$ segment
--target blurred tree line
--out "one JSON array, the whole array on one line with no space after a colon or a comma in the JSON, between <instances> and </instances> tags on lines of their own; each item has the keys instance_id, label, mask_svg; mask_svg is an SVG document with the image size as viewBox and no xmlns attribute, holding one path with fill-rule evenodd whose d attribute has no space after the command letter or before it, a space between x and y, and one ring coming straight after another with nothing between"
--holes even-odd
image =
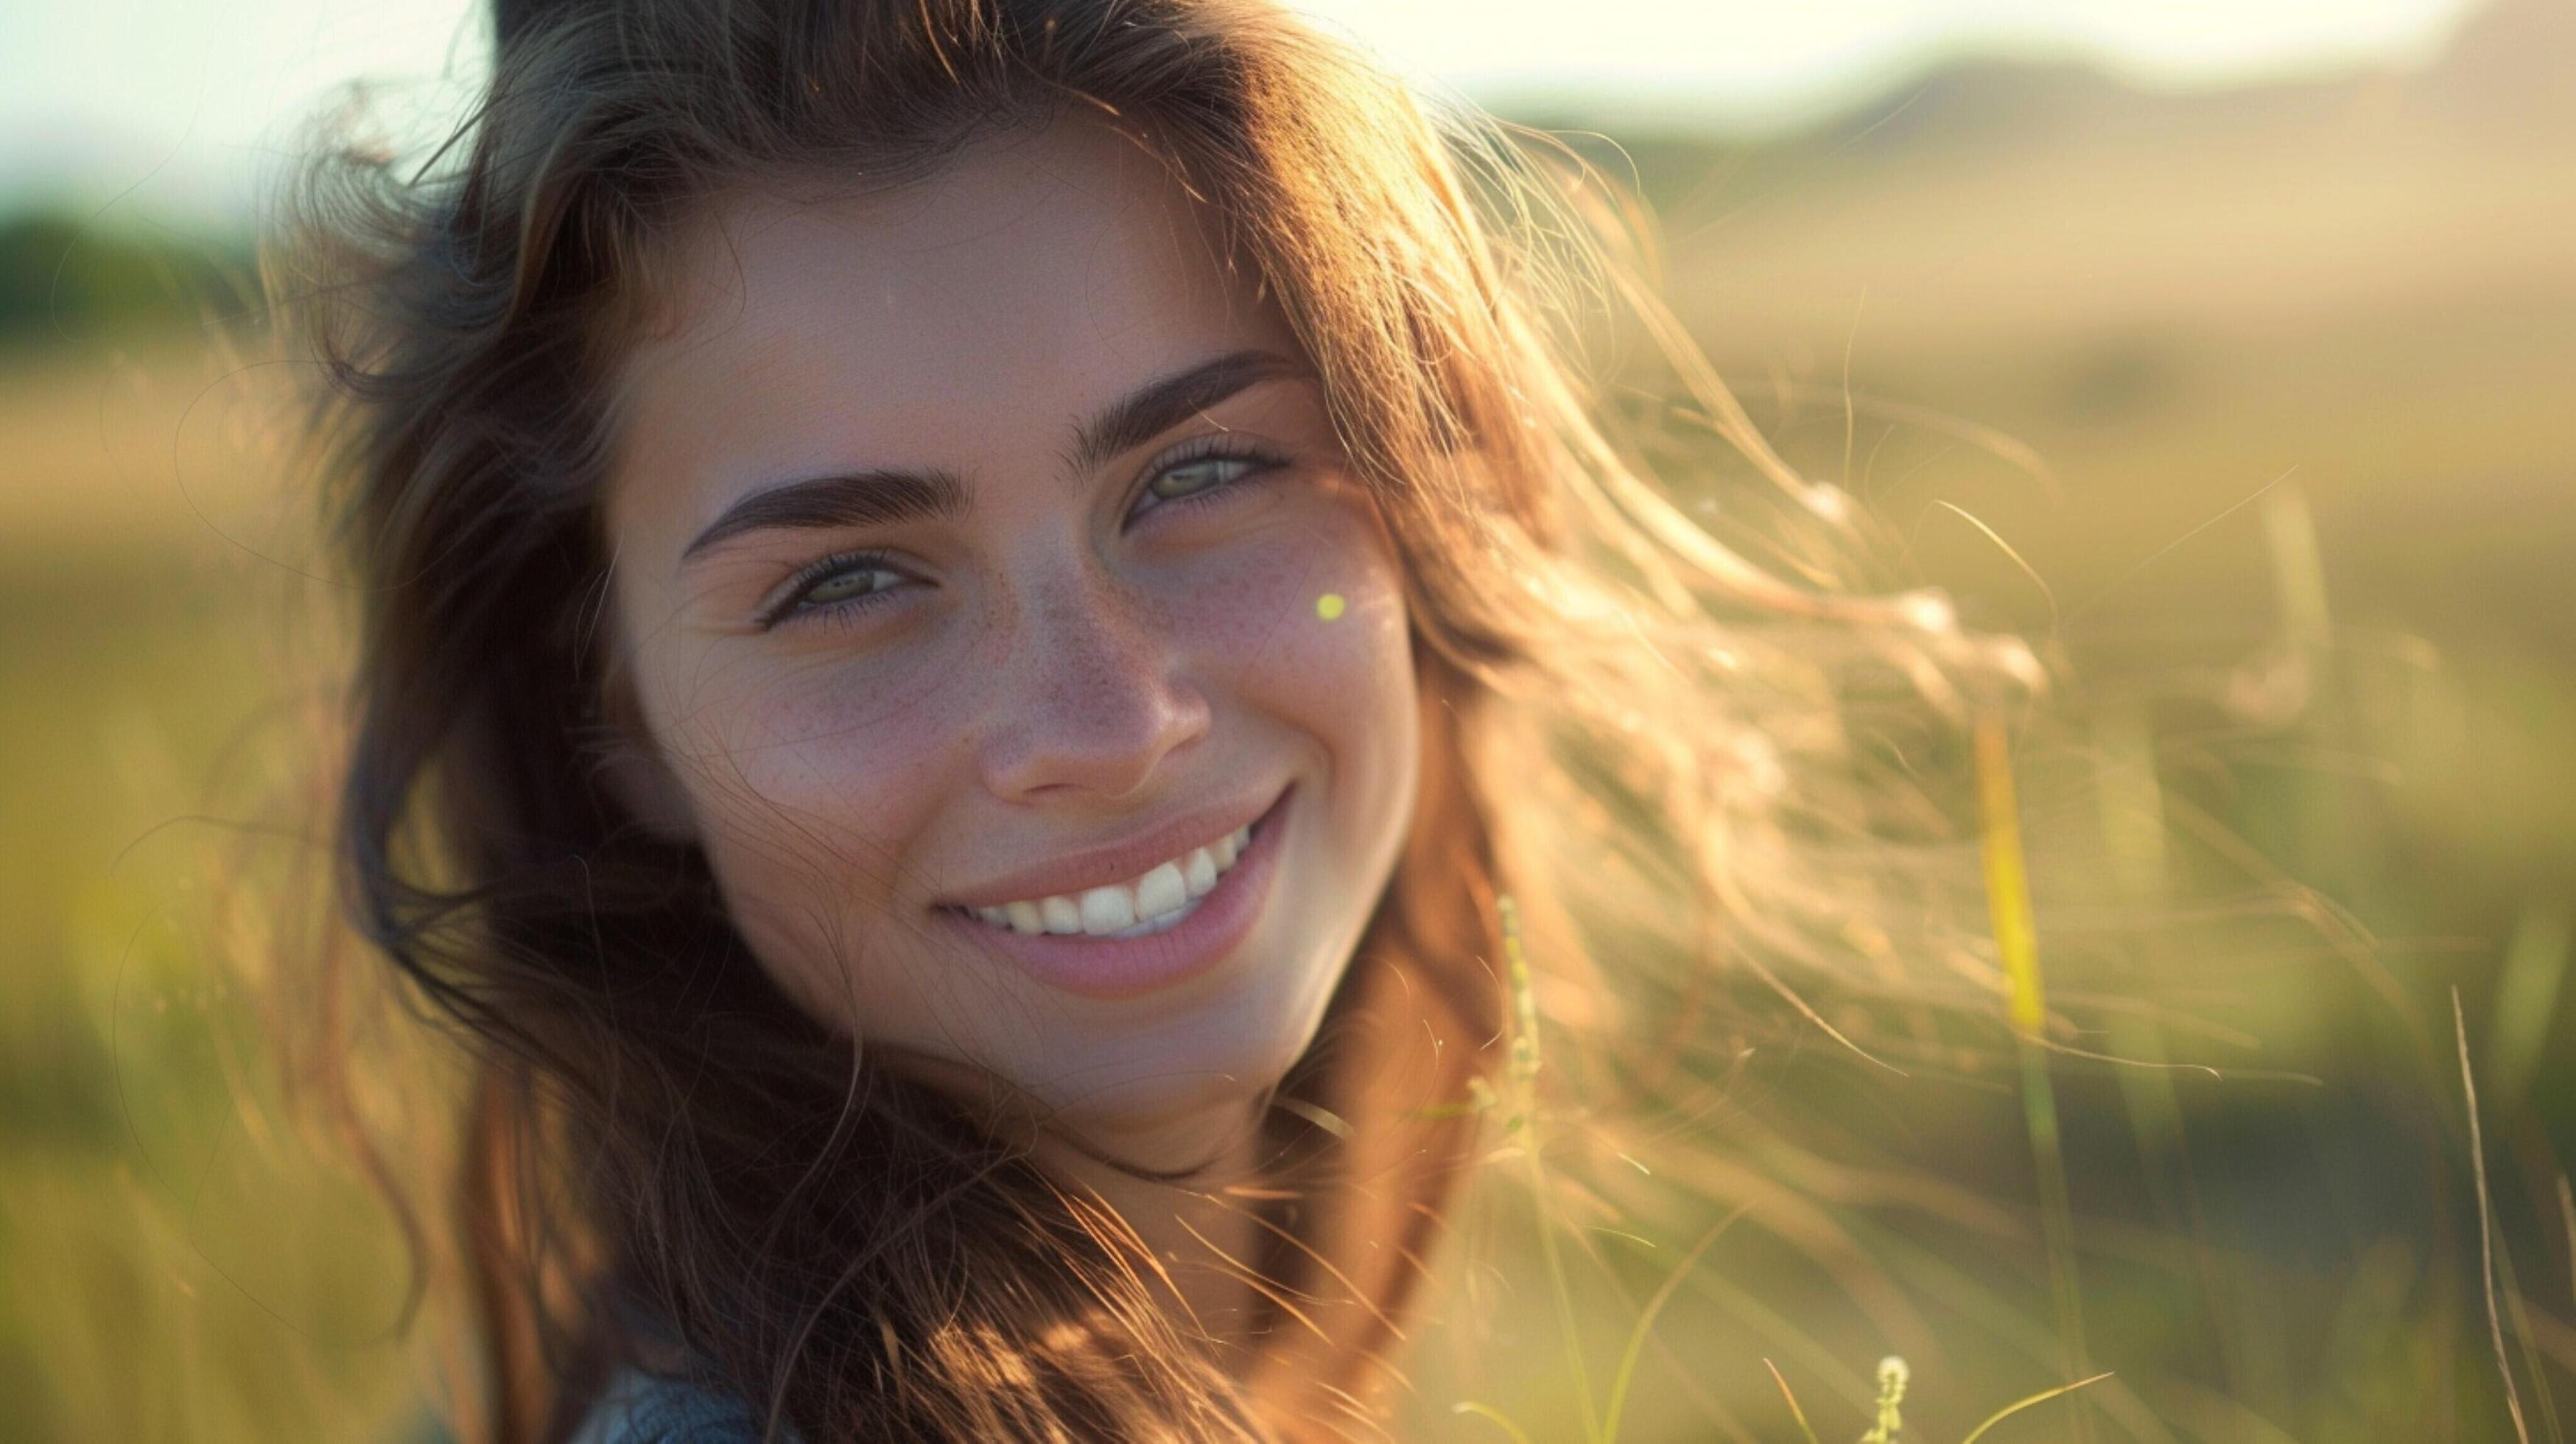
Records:
<instances>
[{"instance_id":1,"label":"blurred tree line","mask_svg":"<svg viewBox=\"0 0 2576 1444\"><path fill-rule=\"evenodd\" d=\"M0 220L0 346L18 347L94 339L102 334L162 327L174 322L212 321L240 316L255 293L251 247L247 240L168 236L135 226L103 226L51 209L36 209Z\"/></svg>"}]
</instances>

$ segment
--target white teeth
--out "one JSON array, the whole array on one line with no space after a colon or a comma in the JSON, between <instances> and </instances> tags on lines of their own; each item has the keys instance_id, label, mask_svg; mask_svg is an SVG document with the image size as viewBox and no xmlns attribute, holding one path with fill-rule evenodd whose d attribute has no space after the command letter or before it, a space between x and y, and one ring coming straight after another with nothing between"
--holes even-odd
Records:
<instances>
[{"instance_id":1,"label":"white teeth","mask_svg":"<svg viewBox=\"0 0 2576 1444\"><path fill-rule=\"evenodd\" d=\"M1061 896L1049 896L1041 901L1040 907L1048 933L1063 935L1083 932L1081 909L1072 899Z\"/></svg>"},{"instance_id":2,"label":"white teeth","mask_svg":"<svg viewBox=\"0 0 2576 1444\"><path fill-rule=\"evenodd\" d=\"M1093 936L1105 935L1133 925L1136 913L1134 894L1127 888L1120 885L1088 889L1079 897L1084 932Z\"/></svg>"},{"instance_id":3,"label":"white teeth","mask_svg":"<svg viewBox=\"0 0 2576 1444\"><path fill-rule=\"evenodd\" d=\"M984 923L1024 934L1040 934L1133 937L1166 930L1196 910L1198 901L1213 890L1220 876L1233 866L1250 840L1248 824L1211 844L1161 864L1127 883L1088 889L1077 895L1058 895L970 909Z\"/></svg>"},{"instance_id":4,"label":"white teeth","mask_svg":"<svg viewBox=\"0 0 2576 1444\"><path fill-rule=\"evenodd\" d=\"M1135 890L1135 912L1142 918L1152 919L1175 910L1189 899L1183 873L1174 863L1165 862L1146 874L1138 883Z\"/></svg>"}]
</instances>

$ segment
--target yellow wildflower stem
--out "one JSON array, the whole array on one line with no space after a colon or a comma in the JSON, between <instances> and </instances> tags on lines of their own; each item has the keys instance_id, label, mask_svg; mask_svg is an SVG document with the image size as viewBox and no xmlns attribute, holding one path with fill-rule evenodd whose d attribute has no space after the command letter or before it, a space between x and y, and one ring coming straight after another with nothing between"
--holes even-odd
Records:
<instances>
[{"instance_id":1,"label":"yellow wildflower stem","mask_svg":"<svg viewBox=\"0 0 2576 1444\"><path fill-rule=\"evenodd\" d=\"M2021 840L2008 733L2002 718L1990 713L1978 717L1973 734L1983 872L1993 934L2006 975L2007 1017L2016 1036L2026 1124L2032 1143L2043 1233L2064 1365L2069 1377L2085 1377L2089 1370L2057 1111L2043 1042L2047 1013L2038 956L2026 856ZM2092 1438L2090 1412L2079 1406L2074 1423L2078 1441Z\"/></svg>"},{"instance_id":2,"label":"yellow wildflower stem","mask_svg":"<svg viewBox=\"0 0 2576 1444\"><path fill-rule=\"evenodd\" d=\"M2006 974L2008 1016L2015 1031L2034 1039L2044 1033L2046 1014L2007 735L2002 720L1990 714L1978 719L1974 735L1984 876L1993 932Z\"/></svg>"}]
</instances>

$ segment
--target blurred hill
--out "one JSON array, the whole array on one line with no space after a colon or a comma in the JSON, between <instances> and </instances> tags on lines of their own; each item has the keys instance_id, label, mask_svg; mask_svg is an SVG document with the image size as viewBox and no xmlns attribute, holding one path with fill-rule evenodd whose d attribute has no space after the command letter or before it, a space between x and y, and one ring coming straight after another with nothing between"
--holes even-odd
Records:
<instances>
[{"instance_id":1,"label":"blurred hill","mask_svg":"<svg viewBox=\"0 0 2576 1444\"><path fill-rule=\"evenodd\" d=\"M2561 0L2494 0L2468 14L2434 62L2421 68L2334 72L2261 84L2178 90L2146 88L2091 63L1964 56L1887 89L1817 125L1784 135L1638 130L1618 136L1651 194L1685 197L1709 182L1712 158L1727 172L1759 163L1781 179L1825 180L1882 162L1912 164L1964 156L1993 161L2018 153L2093 149L2107 144L2231 144L2255 133L2347 125L2369 115L2419 123L2494 127L2494 134L2449 137L2473 142L2541 132L2576 118L2576 8ZM1543 126L1580 129L1588 122L1577 110L1522 116ZM1830 176L1809 173L1828 157L1835 162Z\"/></svg>"},{"instance_id":2,"label":"blurred hill","mask_svg":"<svg viewBox=\"0 0 2576 1444\"><path fill-rule=\"evenodd\" d=\"M1955 345L1968 334L2042 324L2064 331L2185 311L2240 323L2258 312L2392 302L2411 286L2564 289L2576 282L2566 243L2576 147L2576 7L2559 0L2504 0L2471 16L2432 66L2208 91L2148 91L2087 65L1973 60L1947 66L1802 135L1762 141L1679 134L1622 134L1595 154L1638 180L1668 227L1675 285L1713 323L1718 345L1787 324L1802 338L1847 330L1861 285L1874 289L1860 344L1911 340L1917 324Z\"/></svg>"},{"instance_id":3,"label":"blurred hill","mask_svg":"<svg viewBox=\"0 0 2576 1444\"><path fill-rule=\"evenodd\" d=\"M2576 493L2576 446L2560 416L2576 379L2576 8L2558 0L2506 0L2470 16L2430 66L2199 92L2150 92L2081 65L1972 62L1941 69L1810 133L1770 140L1632 133L1573 142L1607 169L1636 177L1663 222L1669 290L1684 320L1774 425L1830 432L1829 475L1841 466L1842 389L1998 429L2046 457L2064 486L2044 505L2003 497L2014 542L2046 577L2110 576L2292 468L2316 504L2331 573L2365 615L2531 647L2576 666L2576 616L2533 593L2572 558L2533 525ZM2259 555L2222 535L2141 575L2096 613L2192 617L2265 603ZM1885 470L1850 478L1863 491L1888 484ZM2013 587L2010 569L1976 574Z\"/></svg>"}]
</instances>

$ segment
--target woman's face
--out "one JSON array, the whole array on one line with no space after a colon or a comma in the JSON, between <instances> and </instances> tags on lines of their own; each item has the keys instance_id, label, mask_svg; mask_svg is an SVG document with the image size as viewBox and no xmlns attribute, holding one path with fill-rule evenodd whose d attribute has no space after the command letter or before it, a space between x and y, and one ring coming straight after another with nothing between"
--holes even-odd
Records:
<instances>
[{"instance_id":1,"label":"woman's face","mask_svg":"<svg viewBox=\"0 0 2576 1444\"><path fill-rule=\"evenodd\" d=\"M1395 862L1416 795L1420 725L1398 570L1374 506L1346 469L1314 378L1282 321L1222 269L1201 218L1157 165L1102 125L1071 122L978 142L925 181L822 201L747 194L713 207L684 254L682 322L631 358L619 457L606 502L618 635L653 752L641 806L701 843L744 938L783 988L818 1016L934 1076L965 1063L1015 1081L1112 1154L1164 1166L1222 1136L1305 1049Z\"/></svg>"}]
</instances>

